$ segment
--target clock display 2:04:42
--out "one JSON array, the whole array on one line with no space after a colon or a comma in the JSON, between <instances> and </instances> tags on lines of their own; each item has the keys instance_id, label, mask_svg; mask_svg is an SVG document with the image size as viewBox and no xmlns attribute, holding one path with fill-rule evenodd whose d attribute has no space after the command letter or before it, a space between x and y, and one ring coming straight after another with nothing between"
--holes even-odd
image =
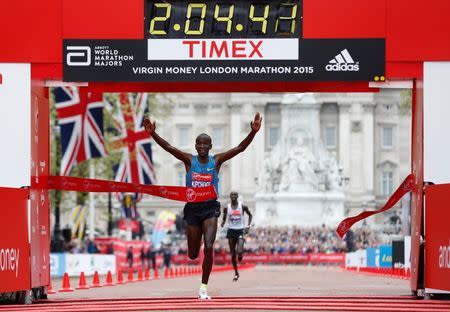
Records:
<instances>
[{"instance_id":1,"label":"clock display 2:04:42","mask_svg":"<svg viewBox=\"0 0 450 312\"><path fill-rule=\"evenodd\" d=\"M301 5L299 0L251 1L240 0L234 1L224 1L190 2L176 0L164 2L147 1L146 6L146 38L185 38L189 37L212 38L299 38L301 34Z\"/></svg>"}]
</instances>

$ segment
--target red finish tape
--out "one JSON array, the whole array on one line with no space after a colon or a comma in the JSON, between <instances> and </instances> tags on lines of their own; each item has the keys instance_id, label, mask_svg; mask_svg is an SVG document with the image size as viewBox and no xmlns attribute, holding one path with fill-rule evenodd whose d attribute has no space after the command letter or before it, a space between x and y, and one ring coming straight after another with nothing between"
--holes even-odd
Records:
<instances>
[{"instance_id":1,"label":"red finish tape","mask_svg":"<svg viewBox=\"0 0 450 312\"><path fill-rule=\"evenodd\" d=\"M351 227L355 223L368 217L382 212L387 210L393 207L403 196L405 194L413 190L416 186L414 176L413 174L409 174L395 192L391 196L386 203L381 209L374 211L365 211L356 216L347 218L340 222L336 230L336 232L342 240L343 237Z\"/></svg>"},{"instance_id":2,"label":"red finish tape","mask_svg":"<svg viewBox=\"0 0 450 312\"><path fill-rule=\"evenodd\" d=\"M127 192L147 194L168 199L186 202L202 202L217 199L217 195L213 186L193 188L189 187L167 186L147 185L131 183L118 182L85 178L61 176L49 176L48 181L47 188L50 189L70 191L89 192Z\"/></svg>"}]
</instances>

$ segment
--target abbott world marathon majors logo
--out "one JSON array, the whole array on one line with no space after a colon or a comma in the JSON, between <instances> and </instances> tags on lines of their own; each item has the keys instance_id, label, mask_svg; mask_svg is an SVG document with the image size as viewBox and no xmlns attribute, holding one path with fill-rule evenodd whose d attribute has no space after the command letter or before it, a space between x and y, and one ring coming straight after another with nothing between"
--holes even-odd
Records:
<instances>
[{"instance_id":1,"label":"abbott world marathon majors logo","mask_svg":"<svg viewBox=\"0 0 450 312\"><path fill-rule=\"evenodd\" d=\"M327 71L355 71L355 72L359 71L359 62L355 62L347 49L344 49L332 59L329 62L325 67Z\"/></svg>"},{"instance_id":2,"label":"abbott world marathon majors logo","mask_svg":"<svg viewBox=\"0 0 450 312\"><path fill-rule=\"evenodd\" d=\"M108 45L104 46L96 46L92 47L88 46L67 46L66 49L67 52L66 57L66 64L69 66L90 66L92 65L96 67L119 67L123 66L125 62L130 62L134 61L134 55L120 53L119 49L113 49Z\"/></svg>"}]
</instances>

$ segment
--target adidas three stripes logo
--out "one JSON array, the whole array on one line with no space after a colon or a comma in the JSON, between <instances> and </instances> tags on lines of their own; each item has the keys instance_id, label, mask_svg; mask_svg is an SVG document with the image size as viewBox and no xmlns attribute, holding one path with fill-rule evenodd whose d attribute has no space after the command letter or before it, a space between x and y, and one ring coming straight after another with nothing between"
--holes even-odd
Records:
<instances>
[{"instance_id":1,"label":"adidas three stripes logo","mask_svg":"<svg viewBox=\"0 0 450 312\"><path fill-rule=\"evenodd\" d=\"M344 49L337 55L332 59L329 62L325 67L327 71L359 71L359 62L355 62L350 54L347 49Z\"/></svg>"}]
</instances>

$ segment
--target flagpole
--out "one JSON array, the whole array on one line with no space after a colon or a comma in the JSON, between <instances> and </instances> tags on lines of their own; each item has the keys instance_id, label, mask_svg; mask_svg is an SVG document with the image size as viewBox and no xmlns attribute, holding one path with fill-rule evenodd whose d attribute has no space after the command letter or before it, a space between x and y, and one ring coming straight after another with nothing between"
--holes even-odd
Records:
<instances>
[{"instance_id":1,"label":"flagpole","mask_svg":"<svg viewBox=\"0 0 450 312\"><path fill-rule=\"evenodd\" d=\"M95 209L94 194L93 192L89 192L89 239L92 241L94 239L95 225ZM92 158L89 162L89 178L91 179L95 179L95 168L93 163L93 159Z\"/></svg>"}]
</instances>

